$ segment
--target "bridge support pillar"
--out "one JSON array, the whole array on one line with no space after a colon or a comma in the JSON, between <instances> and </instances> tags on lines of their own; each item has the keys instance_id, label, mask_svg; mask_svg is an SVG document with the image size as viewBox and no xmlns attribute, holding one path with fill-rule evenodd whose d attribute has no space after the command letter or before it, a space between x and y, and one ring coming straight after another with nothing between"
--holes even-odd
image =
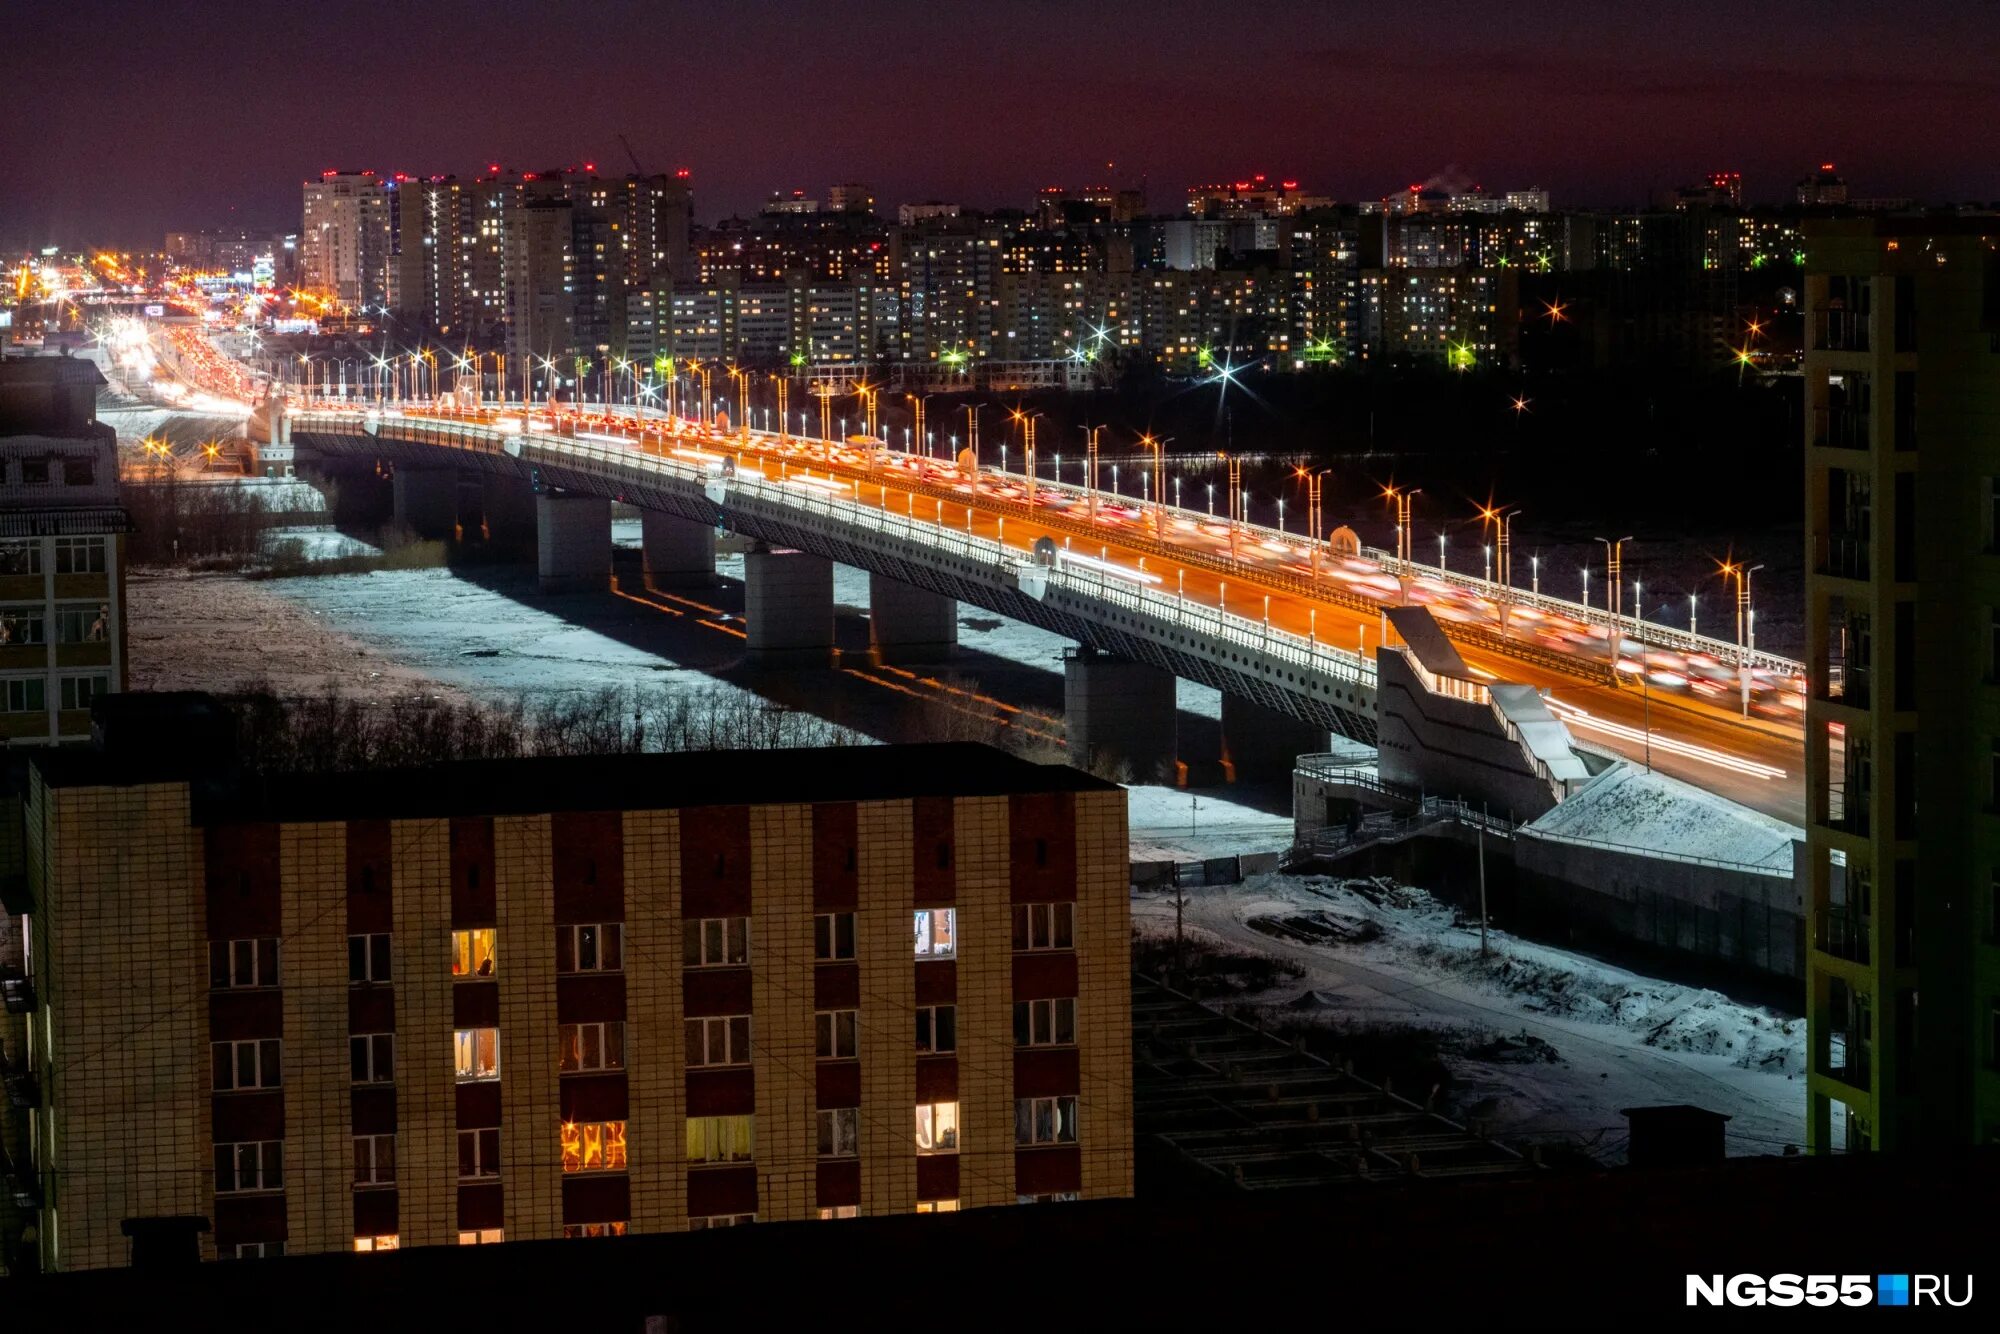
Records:
<instances>
[{"instance_id":1,"label":"bridge support pillar","mask_svg":"<svg viewBox=\"0 0 2000 1334\"><path fill-rule=\"evenodd\" d=\"M537 521L534 494L526 482L515 478L487 476L481 479L481 516L486 538L490 542L527 544L537 536Z\"/></svg>"},{"instance_id":2,"label":"bridge support pillar","mask_svg":"<svg viewBox=\"0 0 2000 1334\"><path fill-rule=\"evenodd\" d=\"M393 518L396 524L426 538L452 537L458 521L458 477L456 468L414 469L398 466L392 477Z\"/></svg>"},{"instance_id":3,"label":"bridge support pillar","mask_svg":"<svg viewBox=\"0 0 2000 1334\"><path fill-rule=\"evenodd\" d=\"M1167 671L1085 648L1072 655L1065 663L1065 709L1069 762L1080 767L1128 765L1138 780L1174 775L1177 752L1177 679Z\"/></svg>"},{"instance_id":4,"label":"bridge support pillar","mask_svg":"<svg viewBox=\"0 0 2000 1334\"><path fill-rule=\"evenodd\" d=\"M612 564L612 547L609 500L594 497L544 494L536 496L537 544L539 582L543 592L567 592L601 590L608 586Z\"/></svg>"},{"instance_id":5,"label":"bridge support pillar","mask_svg":"<svg viewBox=\"0 0 2000 1334\"><path fill-rule=\"evenodd\" d=\"M653 510L641 510L643 562L645 583L651 589L708 585L715 580L715 531L712 526Z\"/></svg>"},{"instance_id":6,"label":"bridge support pillar","mask_svg":"<svg viewBox=\"0 0 2000 1334\"><path fill-rule=\"evenodd\" d=\"M948 657L957 644L958 600L872 572L869 579L871 652L877 662L912 661L934 661Z\"/></svg>"},{"instance_id":7,"label":"bridge support pillar","mask_svg":"<svg viewBox=\"0 0 2000 1334\"><path fill-rule=\"evenodd\" d=\"M1224 761L1235 781L1287 780L1299 755L1325 752L1330 744L1327 731L1243 698L1224 693L1221 699L1221 732Z\"/></svg>"},{"instance_id":8,"label":"bridge support pillar","mask_svg":"<svg viewBox=\"0 0 2000 1334\"><path fill-rule=\"evenodd\" d=\"M831 661L833 650L833 602L832 561L793 550L773 550L760 545L745 555L745 607L748 652L756 662L824 666Z\"/></svg>"}]
</instances>

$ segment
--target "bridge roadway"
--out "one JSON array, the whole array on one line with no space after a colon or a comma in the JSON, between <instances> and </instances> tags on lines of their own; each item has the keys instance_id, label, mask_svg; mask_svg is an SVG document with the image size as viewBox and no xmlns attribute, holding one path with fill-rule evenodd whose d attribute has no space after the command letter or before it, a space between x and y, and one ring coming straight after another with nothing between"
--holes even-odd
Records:
<instances>
[{"instance_id":1,"label":"bridge roadway","mask_svg":"<svg viewBox=\"0 0 2000 1334\"><path fill-rule=\"evenodd\" d=\"M367 411L346 408L293 413L294 443L328 453L400 458L408 466L456 464L524 475L539 466L545 484L637 503L889 575L1056 631L1100 650L1143 661L1363 741L1373 742L1373 664L1355 653L1381 642L1380 602L1284 565L1238 558L1266 534L1242 525L1234 536L1207 516L1100 501L1094 517L1085 492L1040 481L1032 507L1018 475L967 477L949 464L887 452L754 432L722 434L680 423L615 418L526 420L518 409ZM1667 773L1793 823L1803 823L1802 733L1798 725L1737 717L1734 708L1625 681L1614 685L1607 665L1446 619L1466 662L1482 675L1542 687L1580 740L1651 763ZM1032 573L1031 548L1046 536L1068 553L1047 576Z\"/></svg>"}]
</instances>

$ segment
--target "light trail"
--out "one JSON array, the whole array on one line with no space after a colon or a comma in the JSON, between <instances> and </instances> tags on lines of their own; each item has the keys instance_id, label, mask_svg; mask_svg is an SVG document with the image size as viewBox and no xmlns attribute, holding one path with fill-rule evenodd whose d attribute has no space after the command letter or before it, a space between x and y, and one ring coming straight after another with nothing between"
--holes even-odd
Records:
<instances>
[{"instance_id":1,"label":"light trail","mask_svg":"<svg viewBox=\"0 0 2000 1334\"><path fill-rule=\"evenodd\" d=\"M1596 717L1586 711L1550 698L1547 702L1552 712L1568 726L1580 730L1605 734L1635 744L1650 745L1653 749L1704 764L1767 781L1787 777L1787 770L1680 740L1666 733L1635 728Z\"/></svg>"}]
</instances>

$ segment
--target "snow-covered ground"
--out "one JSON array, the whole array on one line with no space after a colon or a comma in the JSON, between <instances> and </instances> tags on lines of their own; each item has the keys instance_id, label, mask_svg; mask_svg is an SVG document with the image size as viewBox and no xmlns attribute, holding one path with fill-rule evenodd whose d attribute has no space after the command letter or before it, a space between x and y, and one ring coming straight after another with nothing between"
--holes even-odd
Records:
<instances>
[{"instance_id":1,"label":"snow-covered ground","mask_svg":"<svg viewBox=\"0 0 2000 1334\"><path fill-rule=\"evenodd\" d=\"M1530 833L1607 843L1680 857L1691 857L1768 868L1788 875L1793 869L1793 843L1806 837L1804 830L1674 778L1626 761L1613 766L1529 825Z\"/></svg>"},{"instance_id":2,"label":"snow-covered ground","mask_svg":"<svg viewBox=\"0 0 2000 1334\"><path fill-rule=\"evenodd\" d=\"M1492 956L1480 959L1478 929L1423 891L1370 880L1259 875L1239 886L1191 891L1184 911L1188 931L1234 948L1289 960L1305 975L1246 1001L1282 1008L1282 1017L1318 1016L1343 1026L1414 1026L1434 1031L1456 1082L1455 1109L1507 1135L1565 1137L1615 1159L1626 1132L1620 1108L1685 1102L1727 1114L1731 1153L1776 1153L1802 1135L1805 1100L1803 1021L1731 1000L1718 992L1651 979L1575 953L1491 931ZM1175 926L1172 894L1135 895L1134 918L1141 932L1167 937Z\"/></svg>"},{"instance_id":3,"label":"snow-covered ground","mask_svg":"<svg viewBox=\"0 0 2000 1334\"><path fill-rule=\"evenodd\" d=\"M381 548L326 525L313 526L301 525L270 528L265 534L265 552L270 552L280 543L297 542L302 549L303 560L319 561L381 554Z\"/></svg>"},{"instance_id":4,"label":"snow-covered ground","mask_svg":"<svg viewBox=\"0 0 2000 1334\"><path fill-rule=\"evenodd\" d=\"M1210 790L1194 791L1153 786L1129 786L1128 812L1131 858L1135 861L1186 861L1283 850L1292 842L1292 821L1289 813L1277 814L1235 802Z\"/></svg>"}]
</instances>

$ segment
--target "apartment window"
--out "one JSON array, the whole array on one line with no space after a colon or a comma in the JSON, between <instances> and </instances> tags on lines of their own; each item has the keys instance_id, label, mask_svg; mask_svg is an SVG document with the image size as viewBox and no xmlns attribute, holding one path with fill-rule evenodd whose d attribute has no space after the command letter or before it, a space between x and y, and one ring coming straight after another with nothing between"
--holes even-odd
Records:
<instances>
[{"instance_id":1,"label":"apartment window","mask_svg":"<svg viewBox=\"0 0 2000 1334\"><path fill-rule=\"evenodd\" d=\"M96 698L109 692L109 677L102 675L66 676L59 679L59 708L67 711L88 710Z\"/></svg>"},{"instance_id":2,"label":"apartment window","mask_svg":"<svg viewBox=\"0 0 2000 1334\"><path fill-rule=\"evenodd\" d=\"M399 1234L392 1233L367 1236L357 1236L354 1241L354 1251L359 1252L370 1252L400 1250L400 1241Z\"/></svg>"},{"instance_id":3,"label":"apartment window","mask_svg":"<svg viewBox=\"0 0 2000 1334\"><path fill-rule=\"evenodd\" d=\"M955 1005L919 1007L916 1012L916 1050L921 1054L939 1054L955 1052Z\"/></svg>"},{"instance_id":4,"label":"apartment window","mask_svg":"<svg viewBox=\"0 0 2000 1334\"><path fill-rule=\"evenodd\" d=\"M754 1213L704 1216L691 1218L689 1222L689 1230L705 1230L753 1224L757 1220Z\"/></svg>"},{"instance_id":5,"label":"apartment window","mask_svg":"<svg viewBox=\"0 0 2000 1334\"><path fill-rule=\"evenodd\" d=\"M394 1082L394 1033L376 1033L350 1036L351 1082L358 1084Z\"/></svg>"},{"instance_id":6,"label":"apartment window","mask_svg":"<svg viewBox=\"0 0 2000 1334\"><path fill-rule=\"evenodd\" d=\"M1067 902L1019 904L1013 907L1013 949L1018 952L1073 948L1073 928L1074 904Z\"/></svg>"},{"instance_id":7,"label":"apartment window","mask_svg":"<svg viewBox=\"0 0 2000 1334\"><path fill-rule=\"evenodd\" d=\"M0 607L0 647L41 645L46 642L44 616L39 606Z\"/></svg>"},{"instance_id":8,"label":"apartment window","mask_svg":"<svg viewBox=\"0 0 2000 1334\"><path fill-rule=\"evenodd\" d=\"M1075 1096L1057 1096L1016 1099L1016 1144L1022 1146L1076 1143L1077 1100Z\"/></svg>"},{"instance_id":9,"label":"apartment window","mask_svg":"<svg viewBox=\"0 0 2000 1334\"><path fill-rule=\"evenodd\" d=\"M41 546L39 541L0 542L0 575L38 575L42 573Z\"/></svg>"},{"instance_id":10,"label":"apartment window","mask_svg":"<svg viewBox=\"0 0 2000 1334\"><path fill-rule=\"evenodd\" d=\"M956 1198L949 1199L921 1200L916 1203L916 1213L921 1214L955 1212L960 1211L960 1200Z\"/></svg>"},{"instance_id":11,"label":"apartment window","mask_svg":"<svg viewBox=\"0 0 2000 1334\"><path fill-rule=\"evenodd\" d=\"M500 1160L499 1128L462 1129L457 1132L458 1172L460 1180L496 1179L501 1173Z\"/></svg>"},{"instance_id":12,"label":"apartment window","mask_svg":"<svg viewBox=\"0 0 2000 1334\"><path fill-rule=\"evenodd\" d=\"M747 1162L753 1159L754 1124L752 1115L692 1117L687 1120L687 1159L690 1164L705 1164Z\"/></svg>"},{"instance_id":13,"label":"apartment window","mask_svg":"<svg viewBox=\"0 0 2000 1334\"><path fill-rule=\"evenodd\" d=\"M819 1012L815 1015L816 1038L816 1054L819 1059L851 1059L857 1056L858 1011L846 1010Z\"/></svg>"},{"instance_id":14,"label":"apartment window","mask_svg":"<svg viewBox=\"0 0 2000 1334\"><path fill-rule=\"evenodd\" d=\"M54 539L56 574L104 573L106 569L104 543L102 539L87 537L59 538Z\"/></svg>"},{"instance_id":15,"label":"apartment window","mask_svg":"<svg viewBox=\"0 0 2000 1334\"><path fill-rule=\"evenodd\" d=\"M279 940L275 937L210 941L211 990L273 987L279 985Z\"/></svg>"},{"instance_id":16,"label":"apartment window","mask_svg":"<svg viewBox=\"0 0 2000 1334\"><path fill-rule=\"evenodd\" d=\"M559 1025L559 1070L564 1073L623 1069L623 1022L618 1020Z\"/></svg>"},{"instance_id":17,"label":"apartment window","mask_svg":"<svg viewBox=\"0 0 2000 1334\"><path fill-rule=\"evenodd\" d=\"M384 984L391 981L391 937L389 933L368 933L348 936L349 979L351 984Z\"/></svg>"},{"instance_id":18,"label":"apartment window","mask_svg":"<svg viewBox=\"0 0 2000 1334\"><path fill-rule=\"evenodd\" d=\"M855 959L855 914L850 912L815 915L815 960L820 962L850 960Z\"/></svg>"},{"instance_id":19,"label":"apartment window","mask_svg":"<svg viewBox=\"0 0 2000 1334\"><path fill-rule=\"evenodd\" d=\"M1080 1199L1080 1192L1071 1191L1038 1194L1017 1194L1017 1204L1037 1204L1063 1202L1074 1202Z\"/></svg>"},{"instance_id":20,"label":"apartment window","mask_svg":"<svg viewBox=\"0 0 2000 1334\"><path fill-rule=\"evenodd\" d=\"M212 1042L213 1090L219 1092L277 1088L281 1082L280 1041L275 1039Z\"/></svg>"},{"instance_id":21,"label":"apartment window","mask_svg":"<svg viewBox=\"0 0 2000 1334\"><path fill-rule=\"evenodd\" d=\"M626 1121L621 1120L598 1122L563 1122L560 1133L561 1165L563 1173L625 1171L627 1166Z\"/></svg>"},{"instance_id":22,"label":"apartment window","mask_svg":"<svg viewBox=\"0 0 2000 1334\"><path fill-rule=\"evenodd\" d=\"M86 486L94 484L95 475L94 461L90 456L65 454L61 459L64 484L71 486Z\"/></svg>"},{"instance_id":23,"label":"apartment window","mask_svg":"<svg viewBox=\"0 0 2000 1334\"><path fill-rule=\"evenodd\" d=\"M454 1069L457 1082L475 1082L497 1080L499 1076L498 1028L474 1028L454 1030Z\"/></svg>"},{"instance_id":24,"label":"apartment window","mask_svg":"<svg viewBox=\"0 0 2000 1334\"><path fill-rule=\"evenodd\" d=\"M857 1205L843 1205L841 1206L821 1206L818 1210L818 1216L820 1220L848 1219L859 1217Z\"/></svg>"},{"instance_id":25,"label":"apartment window","mask_svg":"<svg viewBox=\"0 0 2000 1334\"><path fill-rule=\"evenodd\" d=\"M1075 1001L1072 997L1015 1002L1014 1007L1014 1033L1017 1046L1053 1046L1072 1045L1075 1041Z\"/></svg>"},{"instance_id":26,"label":"apartment window","mask_svg":"<svg viewBox=\"0 0 2000 1334\"><path fill-rule=\"evenodd\" d=\"M692 1067L742 1065L750 1061L750 1015L687 1019L686 1024L686 1065Z\"/></svg>"},{"instance_id":27,"label":"apartment window","mask_svg":"<svg viewBox=\"0 0 2000 1334\"><path fill-rule=\"evenodd\" d=\"M915 955L919 958L947 958L955 956L956 939L955 924L955 909L949 908L915 909Z\"/></svg>"},{"instance_id":28,"label":"apartment window","mask_svg":"<svg viewBox=\"0 0 2000 1334\"><path fill-rule=\"evenodd\" d=\"M492 927L452 931L452 974L454 978L484 978L493 976L496 965L496 932Z\"/></svg>"},{"instance_id":29,"label":"apartment window","mask_svg":"<svg viewBox=\"0 0 2000 1334\"><path fill-rule=\"evenodd\" d=\"M614 972L622 970L622 925L618 922L556 927L556 971L563 974L585 972Z\"/></svg>"},{"instance_id":30,"label":"apartment window","mask_svg":"<svg viewBox=\"0 0 2000 1334\"><path fill-rule=\"evenodd\" d=\"M920 1154L955 1153L958 1149L958 1103L954 1101L916 1105L915 1113L917 1150Z\"/></svg>"},{"instance_id":31,"label":"apartment window","mask_svg":"<svg viewBox=\"0 0 2000 1334\"><path fill-rule=\"evenodd\" d=\"M562 1234L564 1238L587 1238L621 1236L627 1234L628 1224L625 1220L564 1225Z\"/></svg>"},{"instance_id":32,"label":"apartment window","mask_svg":"<svg viewBox=\"0 0 2000 1334\"><path fill-rule=\"evenodd\" d=\"M82 604L67 604L56 607L57 638L59 643L85 643L106 641L108 634L108 608L102 605Z\"/></svg>"},{"instance_id":33,"label":"apartment window","mask_svg":"<svg viewBox=\"0 0 2000 1334\"><path fill-rule=\"evenodd\" d=\"M284 1256L284 1242L279 1241L235 1243L230 1258L239 1259L275 1258Z\"/></svg>"},{"instance_id":34,"label":"apartment window","mask_svg":"<svg viewBox=\"0 0 2000 1334\"><path fill-rule=\"evenodd\" d=\"M492 1244L501 1242L504 1238L504 1230L500 1228L483 1228L485 1229L463 1230L458 1231L458 1245ZM569 1235L566 1227L564 1235Z\"/></svg>"},{"instance_id":35,"label":"apartment window","mask_svg":"<svg viewBox=\"0 0 2000 1334\"><path fill-rule=\"evenodd\" d=\"M357 1135L353 1138L354 1155L354 1184L358 1186L387 1186L395 1183L395 1136L391 1134Z\"/></svg>"},{"instance_id":36,"label":"apartment window","mask_svg":"<svg viewBox=\"0 0 2000 1334\"><path fill-rule=\"evenodd\" d=\"M278 1140L216 1144L214 1151L217 1195L281 1190L283 1186L283 1142Z\"/></svg>"},{"instance_id":37,"label":"apartment window","mask_svg":"<svg viewBox=\"0 0 2000 1334\"><path fill-rule=\"evenodd\" d=\"M816 1113L818 1154L821 1158L842 1158L859 1156L859 1108L835 1108L820 1110Z\"/></svg>"},{"instance_id":38,"label":"apartment window","mask_svg":"<svg viewBox=\"0 0 2000 1334\"><path fill-rule=\"evenodd\" d=\"M743 965L747 962L749 921L747 917L687 919L684 925L684 966L689 967L710 967Z\"/></svg>"},{"instance_id":39,"label":"apartment window","mask_svg":"<svg viewBox=\"0 0 2000 1334\"><path fill-rule=\"evenodd\" d=\"M15 713L40 713L45 711L46 705L45 683L43 677L10 679L4 682L4 689L0 689L0 712ZM0 645L6 645L4 620L0 620Z\"/></svg>"}]
</instances>

